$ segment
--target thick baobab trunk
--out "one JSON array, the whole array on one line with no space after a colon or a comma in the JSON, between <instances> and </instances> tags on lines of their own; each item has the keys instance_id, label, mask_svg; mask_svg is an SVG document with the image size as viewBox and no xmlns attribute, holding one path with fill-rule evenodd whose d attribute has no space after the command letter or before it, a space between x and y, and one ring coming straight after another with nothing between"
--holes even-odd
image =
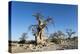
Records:
<instances>
[{"instance_id":1,"label":"thick baobab trunk","mask_svg":"<svg viewBox=\"0 0 80 54\"><path fill-rule=\"evenodd\" d=\"M42 28L43 23L41 22L43 21L38 20L38 24L39 24L37 29L38 31L36 39L36 43L38 44L42 44L43 40L43 35L42 35L44 31L43 32L44 28Z\"/></svg>"},{"instance_id":2,"label":"thick baobab trunk","mask_svg":"<svg viewBox=\"0 0 80 54\"><path fill-rule=\"evenodd\" d=\"M37 44L42 44L44 39L43 36L43 31L44 33L43 28L38 34L36 38L37 40Z\"/></svg>"}]
</instances>

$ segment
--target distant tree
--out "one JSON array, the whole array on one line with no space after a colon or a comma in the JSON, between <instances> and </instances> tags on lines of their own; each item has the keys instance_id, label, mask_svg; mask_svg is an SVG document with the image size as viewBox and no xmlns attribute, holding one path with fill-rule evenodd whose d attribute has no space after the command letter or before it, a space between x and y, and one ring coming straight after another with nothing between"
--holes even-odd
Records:
<instances>
[{"instance_id":1,"label":"distant tree","mask_svg":"<svg viewBox=\"0 0 80 54\"><path fill-rule=\"evenodd\" d=\"M70 39L72 35L76 33L77 32L72 31L72 29L67 29L66 32L68 36L68 39Z\"/></svg>"},{"instance_id":2,"label":"distant tree","mask_svg":"<svg viewBox=\"0 0 80 54\"><path fill-rule=\"evenodd\" d=\"M76 36L71 39L75 41L76 40L78 40L78 36Z\"/></svg>"},{"instance_id":3,"label":"distant tree","mask_svg":"<svg viewBox=\"0 0 80 54\"><path fill-rule=\"evenodd\" d=\"M65 35L62 31L58 31L56 32L52 34L51 33L52 38L58 38L56 39L60 38L63 39Z\"/></svg>"},{"instance_id":4,"label":"distant tree","mask_svg":"<svg viewBox=\"0 0 80 54\"><path fill-rule=\"evenodd\" d=\"M52 40L50 41L57 43L61 43L61 39L62 41L65 35L62 31L58 31L56 32L52 34L51 34L49 38Z\"/></svg>"},{"instance_id":5,"label":"distant tree","mask_svg":"<svg viewBox=\"0 0 80 54\"><path fill-rule=\"evenodd\" d=\"M24 44L26 42L26 38L28 38L27 33L22 33L22 37L21 35L19 43Z\"/></svg>"}]
</instances>

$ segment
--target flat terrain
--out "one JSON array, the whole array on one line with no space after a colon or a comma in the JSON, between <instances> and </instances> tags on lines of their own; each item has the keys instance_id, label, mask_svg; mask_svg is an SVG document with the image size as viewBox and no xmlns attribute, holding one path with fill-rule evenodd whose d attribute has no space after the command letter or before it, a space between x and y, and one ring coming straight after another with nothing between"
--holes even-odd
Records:
<instances>
[{"instance_id":1,"label":"flat terrain","mask_svg":"<svg viewBox=\"0 0 80 54\"><path fill-rule=\"evenodd\" d=\"M17 43L12 43L11 49L12 51L12 53L16 53L20 52L18 53L27 52L36 52L49 51L61 50L72 49L77 49L78 47L78 43L73 41L69 42L68 42L61 44L49 43L46 44L46 46L38 45L36 46L32 44L24 44L23 46L19 46L21 45Z\"/></svg>"}]
</instances>

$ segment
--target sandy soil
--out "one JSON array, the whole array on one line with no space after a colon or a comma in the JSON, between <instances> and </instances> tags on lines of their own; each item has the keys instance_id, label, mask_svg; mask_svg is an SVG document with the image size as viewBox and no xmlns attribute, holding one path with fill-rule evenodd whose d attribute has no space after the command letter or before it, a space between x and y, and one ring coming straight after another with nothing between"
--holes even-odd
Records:
<instances>
[{"instance_id":1,"label":"sandy soil","mask_svg":"<svg viewBox=\"0 0 80 54\"><path fill-rule=\"evenodd\" d=\"M72 42L70 43L61 44L49 43L49 46L47 43L47 46L42 46L38 45L40 46L35 46L31 44L30 45L26 44L24 46L20 46L20 45L16 43L17 44L13 44L16 46L12 46L11 51L12 49L12 53L16 53L29 52L36 52L49 51L59 50L72 49L77 49L78 45L77 47L77 43Z\"/></svg>"}]
</instances>

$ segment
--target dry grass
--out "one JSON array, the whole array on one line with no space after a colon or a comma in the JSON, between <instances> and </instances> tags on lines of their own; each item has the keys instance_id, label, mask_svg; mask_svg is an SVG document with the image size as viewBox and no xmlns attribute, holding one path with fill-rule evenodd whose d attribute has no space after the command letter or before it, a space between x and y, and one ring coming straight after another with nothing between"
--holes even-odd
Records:
<instances>
[{"instance_id":1,"label":"dry grass","mask_svg":"<svg viewBox=\"0 0 80 54\"><path fill-rule=\"evenodd\" d=\"M24 44L22 47L21 44L16 43L12 43L12 45L10 46L12 46L10 50L12 50L12 53L16 53L20 52L18 53L25 52L37 52L41 51L39 52L46 51L50 51L59 50L72 49L77 49L78 47L78 41L67 41L61 44L57 44L50 42L45 45L39 45L35 46L34 44Z\"/></svg>"}]
</instances>

